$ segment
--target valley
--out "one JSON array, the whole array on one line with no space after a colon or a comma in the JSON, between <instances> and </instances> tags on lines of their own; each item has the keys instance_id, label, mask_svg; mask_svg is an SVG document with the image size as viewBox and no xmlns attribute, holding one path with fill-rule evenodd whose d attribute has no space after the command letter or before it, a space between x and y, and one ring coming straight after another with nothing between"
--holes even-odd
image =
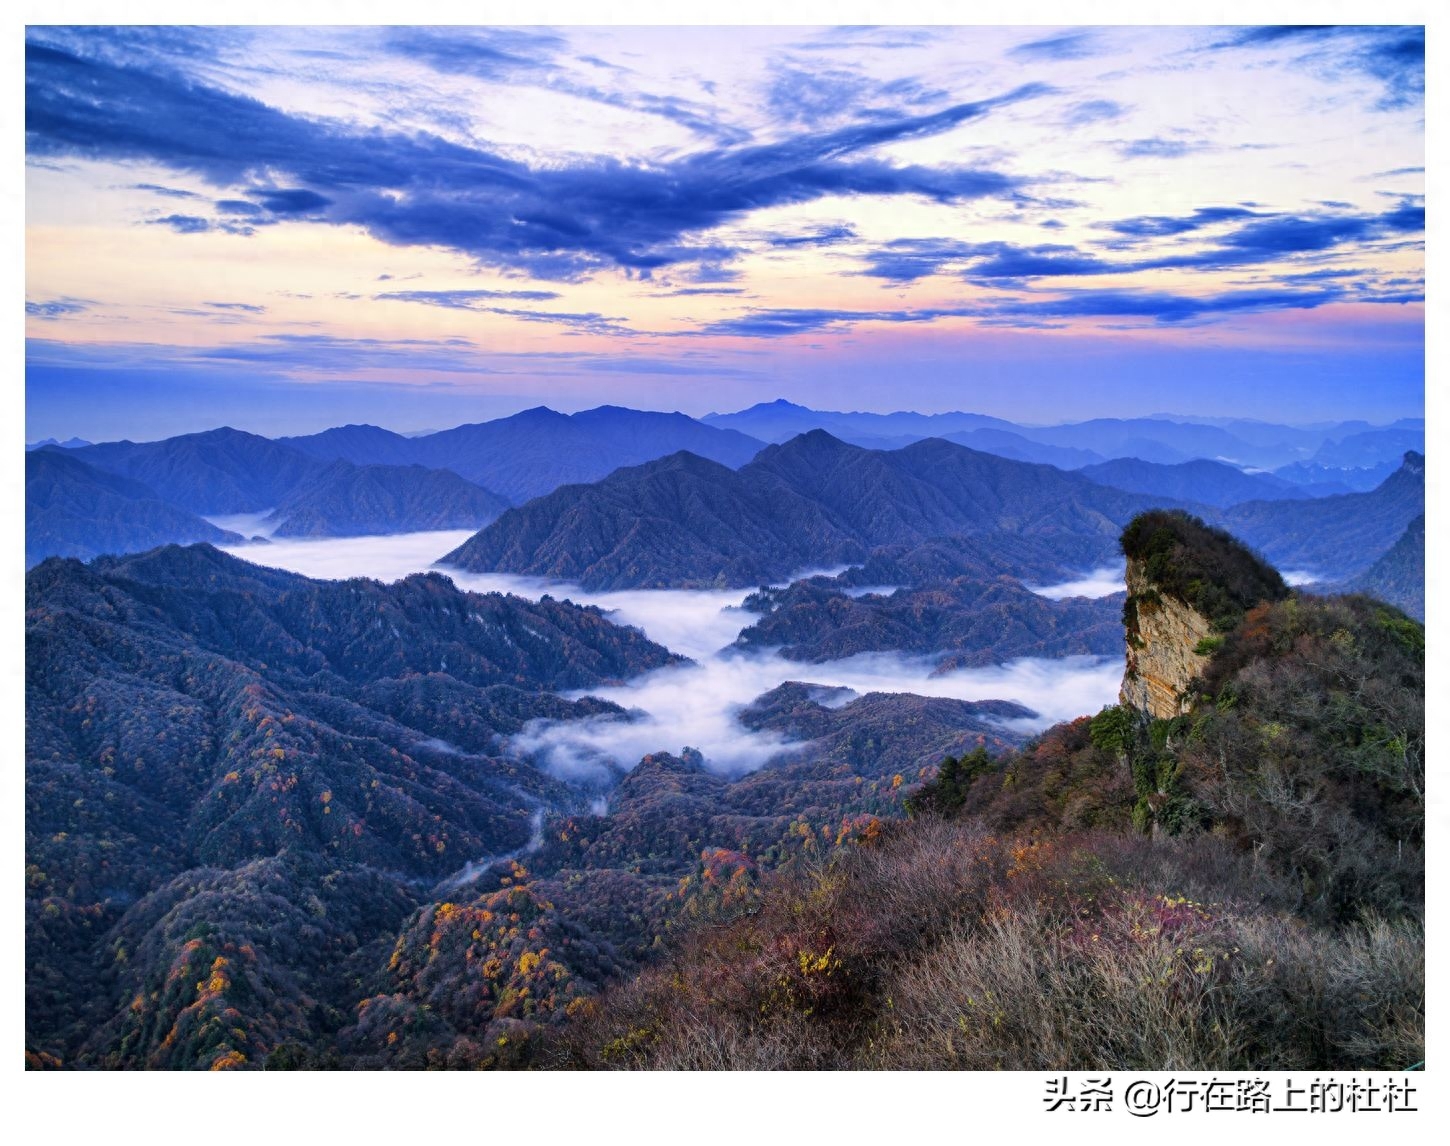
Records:
<instances>
[{"instance_id":1,"label":"valley","mask_svg":"<svg viewBox=\"0 0 1450 1146\"><path fill-rule=\"evenodd\" d=\"M1063 14L1027 10L1018 24L807 25L774 8L769 23L560 23L384 23L70 24L62 4L24 25L23 362L11 488L25 515L13 679L25 967L15 1026L27 1069L64 1074L22 1095L21 1135L96 1137L50 1096L92 1098L102 1071L330 1071L225 1107L233 1135L374 1142L424 1136L563 1137L562 1112L603 1138L809 1139L843 1112L852 1136L888 1141L1023 1129L1062 1108L1114 1136L1139 1115L1240 1107L1211 1128L1282 1135L1261 1091L1320 1103L1313 1129L1364 1130L1361 1109L1406 1110L1427 1059L1439 711L1426 689L1435 641L1437 422L1427 418L1425 15L1393 4L1364 24L1053 24ZM123 1083L99 1132L147 1139L216 1123L224 1088ZM476 1102L438 1102L387 1071L519 1071ZM685 1078L725 1071L800 1071L790 1080ZM564 1071L573 1106L530 1100L555 1086ZM609 1070L672 1072L621 1087Z\"/></svg>"}]
</instances>

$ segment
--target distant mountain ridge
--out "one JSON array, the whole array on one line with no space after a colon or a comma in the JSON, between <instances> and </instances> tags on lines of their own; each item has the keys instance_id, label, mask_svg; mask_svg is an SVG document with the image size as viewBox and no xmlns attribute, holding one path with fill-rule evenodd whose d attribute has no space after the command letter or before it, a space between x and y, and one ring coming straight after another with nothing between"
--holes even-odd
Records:
<instances>
[{"instance_id":1,"label":"distant mountain ridge","mask_svg":"<svg viewBox=\"0 0 1450 1146\"><path fill-rule=\"evenodd\" d=\"M777 444L811 429L823 429L839 439L870 448L895 448L933 435L1020 460L1044 461L1066 468L1128 456L1167 465L1202 458L1265 470L1309 460L1357 468L1398 458L1407 449L1424 450L1423 421L1405 418L1384 428L1355 420L1310 428L1238 419L1212 419L1167 415L1133 418L1100 418L1057 425L1024 425L991 416L961 412L936 414L818 411L780 399L733 413L712 413L700 419L707 424L734 429ZM1042 452L1034 455L1025 443Z\"/></svg>"},{"instance_id":2,"label":"distant mountain ridge","mask_svg":"<svg viewBox=\"0 0 1450 1146\"><path fill-rule=\"evenodd\" d=\"M289 494L266 521L276 526L273 537L361 536L427 530L477 529L495 519L509 507L503 498L448 471L427 469L421 466L357 465L339 458Z\"/></svg>"},{"instance_id":3,"label":"distant mountain ridge","mask_svg":"<svg viewBox=\"0 0 1450 1146\"><path fill-rule=\"evenodd\" d=\"M567 415L540 406L494 421L405 436L376 426L344 425L311 435L273 440L227 427L152 442L36 443L32 453L63 454L105 473L142 482L155 501L190 516L178 517L151 506L148 529L133 540L97 522L87 540L82 515L56 524L48 541L43 506L28 507L29 561L54 553L92 553L170 541L225 540L197 528L191 517L257 513L288 505L289 516L278 515L280 536L347 536L476 526L501 512L504 502L520 504L568 485L598 482L622 468L641 466L683 451L733 469L744 467L766 448L766 440L820 428L835 438L872 450L900 450L935 437L1005 459L1083 470L1099 484L1172 503L1222 508L1250 500L1304 499L1373 490L1398 467L1401 446L1424 442L1423 421L1409 418L1380 428L1361 421L1297 428L1239 419L1154 417L1094 420L1056 426L1024 426L981 414L822 412L781 400L706 418L605 406ZM822 540L828 553L860 553L832 530L861 535L860 522L814 521L805 537ZM955 518L919 507L894 510L957 529ZM919 524L889 544L918 546L928 539ZM746 553L732 578L766 566ZM867 484L856 486L863 504L886 505ZM792 543L778 536L766 546L779 557ZM368 472L327 471L341 461ZM809 541L795 546L804 556L815 548ZM628 580L639 576L621 569L615 576ZM1017 531L1009 521L997 533Z\"/></svg>"},{"instance_id":4,"label":"distant mountain ridge","mask_svg":"<svg viewBox=\"0 0 1450 1146\"><path fill-rule=\"evenodd\" d=\"M1104 485L1123 490L1225 507L1252 500L1297 500L1314 496L1305 487L1271 474L1245 472L1229 464L1203 459L1166 465L1133 458L1118 458L1111 461L1081 467L1077 472Z\"/></svg>"},{"instance_id":5,"label":"distant mountain ridge","mask_svg":"<svg viewBox=\"0 0 1450 1146\"><path fill-rule=\"evenodd\" d=\"M517 503L545 494L564 484L595 481L624 466L637 465L684 449L733 468L748 462L766 443L731 430L712 427L678 413L660 413L604 406L566 416L542 406L489 422L465 425L417 437L406 437L371 426L347 426L307 437L282 439L287 444L325 461L341 458L358 463L383 461L393 465L412 464L448 469Z\"/></svg>"},{"instance_id":6,"label":"distant mountain ridge","mask_svg":"<svg viewBox=\"0 0 1450 1146\"><path fill-rule=\"evenodd\" d=\"M99 444L73 450L68 454L92 466L143 482L166 501L196 514L230 514L254 511L274 506L291 490L320 473L324 466L304 453L261 436L225 427L146 443L123 441Z\"/></svg>"},{"instance_id":7,"label":"distant mountain ridge","mask_svg":"<svg viewBox=\"0 0 1450 1146\"><path fill-rule=\"evenodd\" d=\"M1425 511L1424 455L1407 451L1400 467L1372 491L1298 501L1258 501L1243 503L1222 511L1215 521L1255 548L1282 570L1307 570L1331 581L1351 576L1365 569L1397 542L1410 523Z\"/></svg>"},{"instance_id":8,"label":"distant mountain ridge","mask_svg":"<svg viewBox=\"0 0 1450 1146\"><path fill-rule=\"evenodd\" d=\"M734 645L743 649L777 648L784 658L817 663L868 652L897 651L942 656L941 669L998 664L1017 657L1058 657L1083 654L1118 655L1123 644L1122 601L1118 595L1098 599L1072 598L1054 602L1035 594L1010 577L990 581L962 578L920 588L902 588L888 595L846 596L827 578L798 581L785 588L763 591L747 599L745 607L763 612L760 621L740 633Z\"/></svg>"},{"instance_id":9,"label":"distant mountain ridge","mask_svg":"<svg viewBox=\"0 0 1450 1146\"><path fill-rule=\"evenodd\" d=\"M508 507L505 499L450 472L413 465L393 466L321 460L265 437L226 428L149 443L117 442L78 448L50 446L27 453L27 470L43 465L47 482L27 482L27 565L52 555L86 557L146 550L160 544L202 541L231 545L244 539L200 519L202 514L223 515L274 509L270 519L280 537L333 537L480 527ZM62 498L55 484L63 479L71 488ZM381 452L372 448L360 451L360 457ZM122 495L130 504L114 503Z\"/></svg>"},{"instance_id":10,"label":"distant mountain ridge","mask_svg":"<svg viewBox=\"0 0 1450 1146\"><path fill-rule=\"evenodd\" d=\"M26 567L52 555L90 559L101 554L142 550L170 542L208 541L217 544L237 543L243 539L159 498L152 489L140 482L93 468L65 451L42 449L26 454Z\"/></svg>"},{"instance_id":11,"label":"distant mountain ridge","mask_svg":"<svg viewBox=\"0 0 1450 1146\"><path fill-rule=\"evenodd\" d=\"M803 568L860 562L877 546L912 546L951 535L1009 533L1049 540L1055 536L1115 538L1121 523L1154 502L1144 496L1111 489L1049 466L1012 461L932 438L895 451L866 451L818 430L765 450L737 472L686 453L619 471L592 486L567 486L508 513L441 560L470 571L501 571L573 580L591 589L683 585L759 585Z\"/></svg>"},{"instance_id":12,"label":"distant mountain ridge","mask_svg":"<svg viewBox=\"0 0 1450 1146\"><path fill-rule=\"evenodd\" d=\"M1423 623L1425 617L1426 595L1425 518L1422 513L1410 522L1401 538L1370 567L1344 585L1323 587L1351 592L1366 593L1397 606ZM1319 591L1321 587L1315 586L1314 591Z\"/></svg>"},{"instance_id":13,"label":"distant mountain ridge","mask_svg":"<svg viewBox=\"0 0 1450 1146\"><path fill-rule=\"evenodd\" d=\"M969 413L923 414L907 411L886 414L863 412L818 411L778 398L732 414L708 414L699 420L708 425L734 429L765 441L778 444L814 429L821 429L842 440L861 437L887 441L904 435L920 438L991 428L1012 432L1020 429L1014 423L991 416Z\"/></svg>"}]
</instances>

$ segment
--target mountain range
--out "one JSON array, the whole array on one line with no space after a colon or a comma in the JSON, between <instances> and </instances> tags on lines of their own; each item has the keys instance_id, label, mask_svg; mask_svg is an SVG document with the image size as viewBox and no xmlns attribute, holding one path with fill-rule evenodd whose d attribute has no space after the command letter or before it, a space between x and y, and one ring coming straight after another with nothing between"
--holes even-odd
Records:
<instances>
[{"instance_id":1,"label":"mountain range","mask_svg":"<svg viewBox=\"0 0 1450 1146\"><path fill-rule=\"evenodd\" d=\"M239 514L275 507L286 494L321 471L323 466L299 451L257 435L226 427L142 444L125 440L77 448L66 453L92 467L143 482L169 503L199 515Z\"/></svg>"},{"instance_id":2,"label":"mountain range","mask_svg":"<svg viewBox=\"0 0 1450 1146\"><path fill-rule=\"evenodd\" d=\"M52 555L88 558L104 553L136 552L170 542L208 541L217 544L239 543L243 538L161 499L154 490L138 481L101 471L62 451L38 450L26 453L26 567Z\"/></svg>"},{"instance_id":3,"label":"mountain range","mask_svg":"<svg viewBox=\"0 0 1450 1146\"><path fill-rule=\"evenodd\" d=\"M931 438L894 451L864 450L816 430L765 450L737 472L685 452L618 472L591 486L569 486L508 512L441 561L469 571L498 571L571 580L591 589L679 586L744 586L764 584L801 569L860 562L876 547L914 545L950 535L1007 533L1048 541L1059 535L1113 540L1120 525L1155 499L1111 489L1049 466L1015 462Z\"/></svg>"},{"instance_id":4,"label":"mountain range","mask_svg":"<svg viewBox=\"0 0 1450 1146\"><path fill-rule=\"evenodd\" d=\"M638 411L606 406L566 416L541 406L486 423L472 424L417 437L406 437L370 426L349 426L282 441L316 458L446 468L517 503L551 492L561 484L596 481L622 466L636 465L683 449L732 467L747 463L765 443L734 431L707 426L682 414Z\"/></svg>"},{"instance_id":5,"label":"mountain range","mask_svg":"<svg viewBox=\"0 0 1450 1146\"><path fill-rule=\"evenodd\" d=\"M794 817L838 818L845 810L900 806L892 771L925 769L942 752L1021 742L999 722L1028 714L1019 705L872 694L820 712L786 689L755 704L751 722L813 738L773 765L733 782L707 771L696 753L648 756L601 801L510 753L506 740L535 720L630 720L608 701L558 697L679 662L670 652L586 606L462 592L436 573L385 585L362 579L327 583L257 566L198 544L88 563L53 557L27 573L26 878L27 1047L32 1065L115 1067L279 1066L326 1047L333 1065L412 1064L417 1038L389 1039L398 1026L444 1040L487 1027L488 1054L643 962L672 918L689 907L680 887L706 846L740 848L764 862L786 859L799 843Z\"/></svg>"},{"instance_id":6,"label":"mountain range","mask_svg":"<svg viewBox=\"0 0 1450 1146\"><path fill-rule=\"evenodd\" d=\"M1369 568L1341 586L1327 586L1325 590L1364 593L1395 605L1422 622L1425 618L1426 596L1425 517L1421 514L1411 521L1398 541Z\"/></svg>"},{"instance_id":7,"label":"mountain range","mask_svg":"<svg viewBox=\"0 0 1450 1146\"><path fill-rule=\"evenodd\" d=\"M281 443L226 427L151 443L117 442L71 449L51 445L27 453L27 567L49 556L80 556L143 551L160 544L200 541L234 545L244 538L202 519L202 514L220 517L271 510L265 524L278 537L329 537L477 528L495 518L509 505L502 497L451 472L409 464L398 466L324 461Z\"/></svg>"},{"instance_id":8,"label":"mountain range","mask_svg":"<svg viewBox=\"0 0 1450 1146\"><path fill-rule=\"evenodd\" d=\"M1308 570L1324 580L1335 580L1354 575L1384 554L1425 509L1425 458L1421 453L1405 453L1401 466L1373 490L1301 501L1256 501L1239 504L1221 512L1215 522L1258 549L1270 562L1285 570Z\"/></svg>"},{"instance_id":9,"label":"mountain range","mask_svg":"<svg viewBox=\"0 0 1450 1146\"><path fill-rule=\"evenodd\" d=\"M169 541L225 540L195 525L195 517L274 512L270 522L279 536L322 537L476 527L500 514L507 502L520 503L684 452L731 469L744 469L772 440L778 443L816 427L860 447L896 451L936 437L983 454L1077 471L1099 484L1177 504L1224 508L1248 500L1298 500L1373 490L1396 469L1403 445L1423 442L1423 422L1406 420L1381 428L1357 421L1299 428L1247 421L1173 418L1104 419L1053 427L1030 427L978 414L846 414L817 411L780 401L698 421L681 414L645 412L607 406L566 416L541 407L490 422L407 436L374 426L345 425L308 436L272 440L226 427L154 442L38 443L31 453L69 457L99 472L139 482L149 490L147 509L126 511L145 520L145 530L115 529L91 491L27 505L28 563L53 553L84 555ZM818 539L830 553L859 553L831 522L811 521L789 497L783 505L808 532L761 542L778 557L793 546L804 557ZM775 558L746 562L727 578L754 580L749 571L774 566ZM698 554L687 558L691 577L711 560ZM46 518L63 500L65 517L47 525ZM619 581L639 581L638 571L609 574ZM1256 469L1292 457L1272 474ZM874 534L850 526L857 542Z\"/></svg>"},{"instance_id":10,"label":"mountain range","mask_svg":"<svg viewBox=\"0 0 1450 1146\"><path fill-rule=\"evenodd\" d=\"M301 537L354 536L430 530L476 529L490 523L509 507L503 498L444 469L429 469L416 465L358 465L338 459L286 495L263 524L274 526L273 537Z\"/></svg>"},{"instance_id":11,"label":"mountain range","mask_svg":"<svg viewBox=\"0 0 1450 1146\"><path fill-rule=\"evenodd\" d=\"M1017 462L931 438L888 452L852 446L818 429L764 450L738 472L683 452L647 465L624 469L591 486L567 486L508 512L440 561L473 572L506 572L573 581L592 589L761 585L801 571L884 558L888 546L899 555L927 544L937 545L939 574L961 575L946 552L965 540L981 552L1010 537L1010 548L1027 541L1057 552L1062 566L1113 559L1109 542L1131 516L1153 506L1188 508L1257 547L1280 566L1330 581L1350 576L1377 560L1424 508L1424 456L1411 453L1382 485L1369 493L1242 503L1222 510L1158 493L1131 493L1046 465ZM1135 462L1129 480L1148 487L1193 488L1178 468ZM1197 483L1222 492L1238 479L1217 469ZM1006 562L1001 571L1022 579L1039 576L1040 566Z\"/></svg>"},{"instance_id":12,"label":"mountain range","mask_svg":"<svg viewBox=\"0 0 1450 1146\"><path fill-rule=\"evenodd\" d=\"M964 578L885 593L849 595L834 580L820 577L797 581L786 587L762 590L748 598L743 607L762 614L761 619L740 633L734 645L742 649L776 649L787 659L818 663L868 652L896 651L936 656L941 670L1002 663L1013 658L1119 654L1123 643L1122 600L1117 594L1095 599L1080 597L1052 600L1036 595L1010 576L987 581Z\"/></svg>"},{"instance_id":13,"label":"mountain range","mask_svg":"<svg viewBox=\"0 0 1450 1146\"><path fill-rule=\"evenodd\" d=\"M1356 1058L1332 1060L1318 1035L1331 1012L1372 1031L1384 1009L1352 969L1305 1021L1263 1018L1263 999L1304 997L1308 957L1275 979L1298 937L1343 964L1354 944L1320 928L1365 906L1396 922L1413 916L1418 845L1413 762L1422 759L1423 628L1368 598L1296 598L1250 610L1208 662L1211 693L1191 719L1144 724L1111 709L1024 741L1021 705L821 688L803 671L739 712L743 727L794 741L760 769L734 780L711 772L698 752L650 753L610 788L574 786L515 753L509 739L538 721L631 721L633 715L606 700L560 697L680 663L669 651L590 606L459 591L445 575L319 582L196 545L91 561L49 558L26 575L26 1063L92 1068L551 1066L550 1032L581 1032L577 1063L618 1066L699 1028L665 1014L590 1042L593 1021L622 1014L603 990L662 966L664 999L686 999L703 1022L738 1015L728 1048L763 1039L798 1066L824 1046L822 1064L943 1065L996 1028L965 1011L929 1057L909 1057L887 999L916 999L911 1025L941 1011L877 971L909 974L943 937L988 928L1063 900L1050 952L1024 923L1010 961L1139 952L1146 922L1169 930L1154 954L1173 986L1138 1007L1198 1000L1183 1029L1211 1030L1218 998L1174 943L1210 950L1228 987L1240 952L1254 976L1240 1001L1256 1046L1293 1046L1304 1069L1382 1062L1380 1047L1354 1033ZM568 519L586 555L637 506L654 516L635 523L705 564L828 557L775 546L780 515L816 531L818 545L872 550L845 576L758 594L758 644L782 641L803 661L861 649L946 647L952 666L999 655L1123 646L1118 599L1046 601L996 577L1063 551L1117 549L1115 516L1156 499L933 439L888 452L860 449L815 431L769 449L738 471L683 452L510 510L479 537L552 501L608 511ZM990 822L903 863L899 845L945 830L903 816L941 796L944 783ZM1413 501L1424 458L1411 454L1386 493L1333 498L1322 521L1366 540L1360 516ZM668 567L669 553L627 529L595 564L600 577ZM690 935L725 935L737 957L661 964ZM973 577L851 597L867 576L929 578L970 563ZM821 879L810 893L766 914L776 872ZM1189 902L1263 904L1246 923L1202 921ZM1303 695L1331 697L1331 721ZM1080 998L1061 1003L1080 1029ZM743 508L764 517L744 534Z\"/></svg>"},{"instance_id":14,"label":"mountain range","mask_svg":"<svg viewBox=\"0 0 1450 1146\"><path fill-rule=\"evenodd\" d=\"M1298 485L1284 478L1262 472L1250 473L1225 463L1205 459L1169 464L1157 463L1136 458L1118 458L1110 461L1080 466L1077 472L1104 485L1128 491L1222 507L1252 500L1296 500L1322 495L1316 487ZM1322 490L1322 494L1350 491L1346 489Z\"/></svg>"},{"instance_id":15,"label":"mountain range","mask_svg":"<svg viewBox=\"0 0 1450 1146\"><path fill-rule=\"evenodd\" d=\"M775 444L812 429L823 429L842 440L872 448L896 448L922 438L939 437L1006 456L1070 467L1129 456L1170 465L1202 457L1265 470L1306 461L1355 468L1398 459L1406 450L1424 450L1424 421L1405 419L1383 428L1359 421L1300 427L1238 419L1205 419L1166 415L1130 419L1104 418L1052 426L1030 426L978 414L958 412L936 414L817 411L780 399L731 414L709 414L700 420L710 425L737 430ZM1026 456L1024 442L1064 452L1043 456Z\"/></svg>"}]
</instances>

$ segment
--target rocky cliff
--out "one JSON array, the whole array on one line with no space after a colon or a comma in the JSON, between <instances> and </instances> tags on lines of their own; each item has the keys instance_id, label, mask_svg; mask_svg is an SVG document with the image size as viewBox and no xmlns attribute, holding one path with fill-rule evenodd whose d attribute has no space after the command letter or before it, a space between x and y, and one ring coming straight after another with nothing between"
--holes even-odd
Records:
<instances>
[{"instance_id":1,"label":"rocky cliff","mask_svg":"<svg viewBox=\"0 0 1450 1146\"><path fill-rule=\"evenodd\" d=\"M1189 686L1206 665L1214 637L1212 622L1187 604L1161 592L1147 576L1142 562L1129 561L1127 575L1128 600L1124 609L1127 638L1126 668L1120 691L1120 703L1164 720L1186 712Z\"/></svg>"},{"instance_id":2,"label":"rocky cliff","mask_svg":"<svg viewBox=\"0 0 1450 1146\"><path fill-rule=\"evenodd\" d=\"M1247 610L1262 602L1281 600L1290 592L1279 574L1232 536L1181 512L1156 510L1137 516L1124 531L1121 544L1127 559L1127 599L1123 608L1127 645L1125 673L1120 691L1121 703L1155 718L1169 719L1188 710L1191 687L1228 630L1232 629Z\"/></svg>"}]
</instances>

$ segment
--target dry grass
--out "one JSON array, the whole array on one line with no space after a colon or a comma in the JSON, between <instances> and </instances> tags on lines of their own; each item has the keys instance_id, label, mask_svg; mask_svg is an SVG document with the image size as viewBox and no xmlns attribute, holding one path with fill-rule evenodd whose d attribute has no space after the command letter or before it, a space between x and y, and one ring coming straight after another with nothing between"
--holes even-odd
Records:
<instances>
[{"instance_id":1,"label":"dry grass","mask_svg":"<svg viewBox=\"0 0 1450 1146\"><path fill-rule=\"evenodd\" d=\"M758 913L695 933L672 959L597 1001L554 1049L561 1066L675 1069L1396 1069L1423 1059L1424 994L1423 935L1417 921L1372 919L1345 928L1314 927L1285 912L1254 872L1215 840L1156 842L1101 834L1042 841L1003 839L970 824L923 820L871 847L854 849L777 878Z\"/></svg>"}]
</instances>

